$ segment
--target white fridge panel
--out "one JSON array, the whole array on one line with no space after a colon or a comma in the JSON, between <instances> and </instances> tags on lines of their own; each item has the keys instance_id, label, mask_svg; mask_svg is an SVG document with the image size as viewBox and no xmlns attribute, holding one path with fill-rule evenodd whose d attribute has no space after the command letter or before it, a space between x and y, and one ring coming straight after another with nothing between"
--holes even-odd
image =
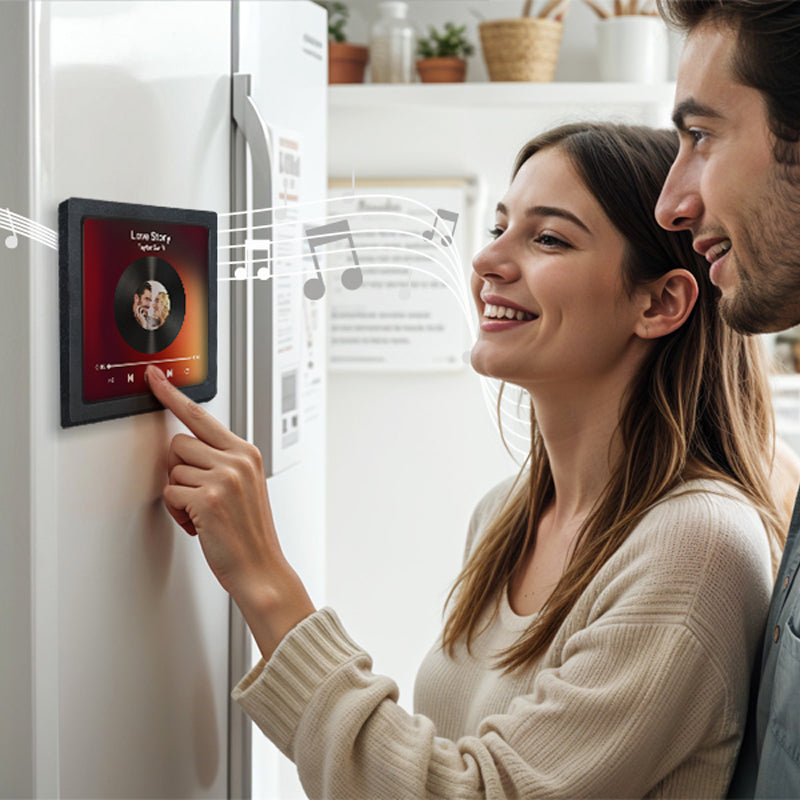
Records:
<instances>
[{"instance_id":1,"label":"white fridge panel","mask_svg":"<svg viewBox=\"0 0 800 800\"><path fill-rule=\"evenodd\" d=\"M31 510L27 501L30 472L28 433L31 419L28 394L30 366L27 301L30 291L30 272L27 266L28 243L22 238L15 249L6 248L4 230L0 236L0 270L13 281L16 303L9 303L0 318L0 361L6 378L0 382L0 405L4 410L0 430L0 507L4 512L0 529L0 617L0 729L0 797L29 797L33 795L32 708L33 699L30 576L30 545L28 534ZM0 7L0 131L0 202L17 210L29 208L27 138L24 122L28 115L27 47L24 33L27 29L28 8L22 3L2 3Z\"/></svg>"},{"instance_id":2,"label":"white fridge panel","mask_svg":"<svg viewBox=\"0 0 800 800\"><path fill-rule=\"evenodd\" d=\"M220 797L226 794L228 600L205 566L198 545L173 524L161 504L167 442L176 429L163 412L65 430L59 427L57 260L54 252L32 249L30 310L32 362L32 471L36 766L37 794L67 797ZM225 2L56 2L37 5L34 42L33 203L31 217L54 228L58 201L73 196L227 211L229 196L229 118L230 4ZM219 394L208 408L225 422L228 418L227 358L220 357ZM227 355L229 321L224 310L219 321L219 353ZM227 291L221 284L218 307L227 309Z\"/></svg>"},{"instance_id":3,"label":"white fridge panel","mask_svg":"<svg viewBox=\"0 0 800 800\"><path fill-rule=\"evenodd\" d=\"M324 213L327 182L325 129L327 124L327 39L325 10L308 0L243 0L240 5L240 32L238 72L252 75L250 94L273 135L288 131L299 141L300 163L297 190L300 201L297 217L301 228L306 224L319 224ZM311 302L302 295L294 307L301 309L301 341L300 460L268 480L272 508L284 552L303 579L315 603L325 603L325 523L326 481L325 467L326 403L325 300ZM256 728L252 735L252 797L289 799L304 797L294 769ZM253 343L254 383L258 388L261 369L272 368L271 360L260 354L257 334ZM275 185L277 172L272 173L274 196L286 194L284 184ZM264 407L255 402L252 414L264 413Z\"/></svg>"},{"instance_id":4,"label":"white fridge panel","mask_svg":"<svg viewBox=\"0 0 800 800\"><path fill-rule=\"evenodd\" d=\"M327 182L325 129L327 124L327 80L326 17L324 9L308 0L244 0L240 5L239 73L252 74L251 94L266 124L275 132L288 130L299 139L302 156L299 194L301 198L299 217L301 225L312 219L318 223L324 213ZM306 341L313 339L313 355L305 354L305 364L309 374L304 375L302 406L304 430L301 463L270 479L271 502L286 555L304 578L315 601L321 602L324 585L325 445L325 373L326 354L324 349L325 301L301 301L304 316L300 323ZM255 370L259 368L259 342L255 342Z\"/></svg>"}]
</instances>

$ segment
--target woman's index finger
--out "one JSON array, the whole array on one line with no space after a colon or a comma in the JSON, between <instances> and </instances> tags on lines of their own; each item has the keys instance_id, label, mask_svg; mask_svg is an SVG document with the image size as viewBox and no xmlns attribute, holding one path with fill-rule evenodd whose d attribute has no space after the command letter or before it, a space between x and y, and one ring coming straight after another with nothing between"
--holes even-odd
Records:
<instances>
[{"instance_id":1,"label":"woman's index finger","mask_svg":"<svg viewBox=\"0 0 800 800\"><path fill-rule=\"evenodd\" d=\"M146 381L156 398L180 420L198 439L218 449L227 449L236 439L235 435L226 427L214 417L185 395L167 379L162 371L153 365L149 365L145 372Z\"/></svg>"}]
</instances>

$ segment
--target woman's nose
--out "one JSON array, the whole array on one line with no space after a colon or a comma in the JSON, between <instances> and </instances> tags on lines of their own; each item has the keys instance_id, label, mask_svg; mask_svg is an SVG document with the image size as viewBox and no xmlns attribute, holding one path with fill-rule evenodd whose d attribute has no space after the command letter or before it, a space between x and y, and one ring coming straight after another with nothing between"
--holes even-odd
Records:
<instances>
[{"instance_id":1,"label":"woman's nose","mask_svg":"<svg viewBox=\"0 0 800 800\"><path fill-rule=\"evenodd\" d=\"M494 279L504 281L514 280L519 274L519 268L511 248L507 241L502 241L502 235L487 245L475 255L472 262L473 270L481 277L485 279Z\"/></svg>"},{"instance_id":2,"label":"woman's nose","mask_svg":"<svg viewBox=\"0 0 800 800\"><path fill-rule=\"evenodd\" d=\"M677 160L668 175L656 206L655 215L657 222L665 229L674 231L692 228L694 224L698 222L703 212L703 204L698 182L689 170Z\"/></svg>"}]
</instances>

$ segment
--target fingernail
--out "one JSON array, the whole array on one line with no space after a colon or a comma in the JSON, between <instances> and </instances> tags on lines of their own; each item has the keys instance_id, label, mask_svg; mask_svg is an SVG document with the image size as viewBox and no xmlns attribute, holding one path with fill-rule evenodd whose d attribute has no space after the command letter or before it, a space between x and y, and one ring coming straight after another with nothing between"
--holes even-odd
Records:
<instances>
[{"instance_id":1,"label":"fingernail","mask_svg":"<svg viewBox=\"0 0 800 800\"><path fill-rule=\"evenodd\" d=\"M145 380L149 385L152 376L153 380L163 380L164 376L163 372L157 367L153 365L149 365L145 371Z\"/></svg>"}]
</instances>

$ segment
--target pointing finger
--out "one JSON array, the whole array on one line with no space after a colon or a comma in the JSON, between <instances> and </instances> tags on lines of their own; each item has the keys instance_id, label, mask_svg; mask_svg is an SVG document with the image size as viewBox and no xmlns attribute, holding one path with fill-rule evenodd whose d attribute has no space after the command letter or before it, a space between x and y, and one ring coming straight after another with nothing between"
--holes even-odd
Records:
<instances>
[{"instance_id":1,"label":"pointing finger","mask_svg":"<svg viewBox=\"0 0 800 800\"><path fill-rule=\"evenodd\" d=\"M176 387L168 381L161 370L153 365L149 365L145 372L145 379L156 398L178 418L197 438L218 449L226 449L237 442L238 438L221 423L197 404L187 397Z\"/></svg>"}]
</instances>

